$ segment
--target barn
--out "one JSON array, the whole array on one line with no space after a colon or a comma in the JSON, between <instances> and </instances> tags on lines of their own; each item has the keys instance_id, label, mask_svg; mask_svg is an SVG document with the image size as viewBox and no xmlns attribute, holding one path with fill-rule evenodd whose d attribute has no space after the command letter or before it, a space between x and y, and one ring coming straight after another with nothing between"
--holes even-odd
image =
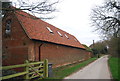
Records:
<instances>
[{"instance_id":1,"label":"barn","mask_svg":"<svg viewBox=\"0 0 120 81\"><path fill-rule=\"evenodd\" d=\"M50 63L53 63L53 67L56 67L67 64L72 63L90 58L90 54L80 42L72 35L50 24L40 19L25 12L20 10L16 11L7 12L4 17L2 21L2 44L3 48L2 59L3 65L9 65L20 64L24 63L25 60L34 61L40 61L46 59L48 59Z\"/></svg>"}]
</instances>

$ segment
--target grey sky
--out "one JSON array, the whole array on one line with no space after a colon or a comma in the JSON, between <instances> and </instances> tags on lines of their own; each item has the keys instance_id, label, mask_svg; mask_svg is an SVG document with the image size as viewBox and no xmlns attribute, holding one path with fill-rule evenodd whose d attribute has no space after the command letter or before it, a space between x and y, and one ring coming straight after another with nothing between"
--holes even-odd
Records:
<instances>
[{"instance_id":1,"label":"grey sky","mask_svg":"<svg viewBox=\"0 0 120 81\"><path fill-rule=\"evenodd\" d=\"M89 46L91 43L92 45L92 41L95 40L95 42L99 40L100 40L99 35L98 36L97 32L93 32L94 29L91 26L90 21L90 17L91 9L96 5L101 5L103 2L103 0L62 0L57 6L57 7L59 11L56 16L56 18L51 20L48 20L46 21L53 25L63 30L64 30L69 33L73 35L83 44L85 44Z\"/></svg>"},{"instance_id":2,"label":"grey sky","mask_svg":"<svg viewBox=\"0 0 120 81\"><path fill-rule=\"evenodd\" d=\"M94 29L91 27L90 22L90 17L91 9L96 5L101 5L103 2L103 0L60 0L60 2L56 5L58 6L56 6L59 11L60 12L56 12L54 13L56 17L55 18L50 20L47 20L45 21L57 27L58 28L59 28L73 35L83 44L85 44L89 46L91 43L92 45L92 41L95 40L95 42L99 40L100 40L99 35L98 36L97 32L93 32ZM16 1L20 1L18 0L14 0L14 2ZM39 0L34 0L34 2L37 1Z\"/></svg>"}]
</instances>

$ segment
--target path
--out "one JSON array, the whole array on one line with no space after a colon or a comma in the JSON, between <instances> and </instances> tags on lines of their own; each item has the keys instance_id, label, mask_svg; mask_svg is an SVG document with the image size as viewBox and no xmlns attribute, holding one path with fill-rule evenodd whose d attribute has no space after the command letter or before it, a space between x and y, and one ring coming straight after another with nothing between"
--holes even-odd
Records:
<instances>
[{"instance_id":1,"label":"path","mask_svg":"<svg viewBox=\"0 0 120 81\"><path fill-rule=\"evenodd\" d=\"M108 56L106 55L102 57L90 64L84 68L73 74L65 78L66 79L112 79L110 77L110 73L108 68L107 59L108 61Z\"/></svg>"}]
</instances>

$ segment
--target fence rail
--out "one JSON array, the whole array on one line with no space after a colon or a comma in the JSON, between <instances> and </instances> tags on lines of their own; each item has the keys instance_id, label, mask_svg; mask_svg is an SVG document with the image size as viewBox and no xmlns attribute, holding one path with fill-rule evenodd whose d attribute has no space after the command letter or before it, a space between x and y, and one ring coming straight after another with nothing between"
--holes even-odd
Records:
<instances>
[{"instance_id":1,"label":"fence rail","mask_svg":"<svg viewBox=\"0 0 120 81\"><path fill-rule=\"evenodd\" d=\"M46 60L39 62L34 62L30 63L27 59L25 62L25 64L21 64L17 65L6 66L0 67L0 70L7 70L16 68L20 68L24 67L26 69L22 72L17 73L4 76L0 77L0 80L3 80L13 78L24 75L24 79L32 79L38 77L42 79L43 78L47 78L48 76L48 61L46 58Z\"/></svg>"}]
</instances>

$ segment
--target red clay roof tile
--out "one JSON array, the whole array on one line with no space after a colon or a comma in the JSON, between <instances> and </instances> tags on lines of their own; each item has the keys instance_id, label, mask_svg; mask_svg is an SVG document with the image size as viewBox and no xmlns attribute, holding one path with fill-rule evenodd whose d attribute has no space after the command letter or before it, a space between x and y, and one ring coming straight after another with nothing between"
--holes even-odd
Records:
<instances>
[{"instance_id":1,"label":"red clay roof tile","mask_svg":"<svg viewBox=\"0 0 120 81\"><path fill-rule=\"evenodd\" d=\"M20 22L21 22L22 25L25 30L25 31L30 39L34 39L39 40L46 41L59 44L70 46L74 47L83 48L85 47L83 46L82 46L80 42L72 35L60 29L55 27L52 25L48 23L43 21L44 20L38 19L38 18L31 15L23 11L16 11L15 14ZM50 33L50 31L46 28L49 27L53 32L54 33ZM58 31L63 35L61 36L59 35L57 31ZM68 38L64 35L66 34L68 37Z\"/></svg>"}]
</instances>

